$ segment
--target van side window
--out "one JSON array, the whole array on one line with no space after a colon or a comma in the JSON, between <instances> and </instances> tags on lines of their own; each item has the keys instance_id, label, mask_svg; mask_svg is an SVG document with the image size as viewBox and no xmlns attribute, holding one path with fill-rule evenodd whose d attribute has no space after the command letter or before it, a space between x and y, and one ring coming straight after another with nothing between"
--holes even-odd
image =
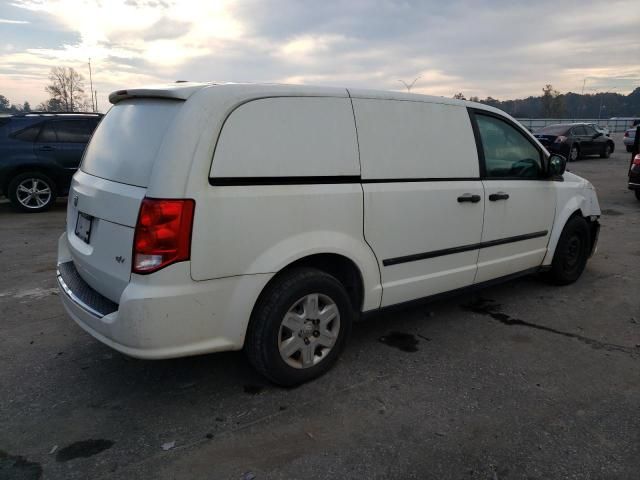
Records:
<instances>
[{"instance_id":1,"label":"van side window","mask_svg":"<svg viewBox=\"0 0 640 480\"><path fill-rule=\"evenodd\" d=\"M485 176L489 178L540 178L542 171L542 163L540 151L518 130L506 122L492 116L476 114L476 118L484 152Z\"/></svg>"},{"instance_id":2,"label":"van side window","mask_svg":"<svg viewBox=\"0 0 640 480\"><path fill-rule=\"evenodd\" d=\"M348 98L281 97L254 100L239 106L226 120L217 144L210 174L210 178L317 177L355 176L360 175L355 125L351 104Z\"/></svg>"}]
</instances>

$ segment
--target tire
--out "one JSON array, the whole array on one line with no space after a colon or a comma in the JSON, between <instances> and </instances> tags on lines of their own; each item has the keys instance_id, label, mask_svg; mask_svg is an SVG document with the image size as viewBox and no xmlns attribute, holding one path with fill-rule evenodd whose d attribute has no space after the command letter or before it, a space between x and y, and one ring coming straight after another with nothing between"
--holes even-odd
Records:
<instances>
[{"instance_id":1,"label":"tire","mask_svg":"<svg viewBox=\"0 0 640 480\"><path fill-rule=\"evenodd\" d=\"M632 153L633 151L633 146L628 145L626 146L626 150L628 153Z\"/></svg>"},{"instance_id":2,"label":"tire","mask_svg":"<svg viewBox=\"0 0 640 480\"><path fill-rule=\"evenodd\" d=\"M637 200L640 201L640 189L635 189L637 190L634 190L635 195Z\"/></svg>"},{"instance_id":3,"label":"tire","mask_svg":"<svg viewBox=\"0 0 640 480\"><path fill-rule=\"evenodd\" d=\"M602 151L600 154L600 158L604 158L606 159L610 158L610 156L612 152L613 149L611 144L607 142L604 146Z\"/></svg>"},{"instance_id":4,"label":"tire","mask_svg":"<svg viewBox=\"0 0 640 480\"><path fill-rule=\"evenodd\" d=\"M343 349L349 335L355 312L344 286L334 277L320 270L309 268L298 268L282 274L261 295L254 309L247 333L244 349L250 362L256 370L275 384L287 387L298 385L318 377L330 369ZM324 311L327 319L324 326L321 317Z\"/></svg>"},{"instance_id":5,"label":"tire","mask_svg":"<svg viewBox=\"0 0 640 480\"><path fill-rule=\"evenodd\" d=\"M573 216L566 224L560 236L554 255L550 271L546 272L546 278L552 283L559 285L566 285L575 282L580 276L585 268L591 247L591 242L589 228L585 219L580 216Z\"/></svg>"},{"instance_id":6,"label":"tire","mask_svg":"<svg viewBox=\"0 0 640 480\"><path fill-rule=\"evenodd\" d=\"M576 145L572 145L570 149L570 150L567 161L569 162L578 160L580 157L580 150L578 146Z\"/></svg>"},{"instance_id":7,"label":"tire","mask_svg":"<svg viewBox=\"0 0 640 480\"><path fill-rule=\"evenodd\" d=\"M48 210L55 202L57 194L55 182L49 177L41 172L32 171L19 174L11 180L8 186L8 197L14 208L26 213L36 213ZM35 192L41 192L36 194L34 195Z\"/></svg>"}]
</instances>

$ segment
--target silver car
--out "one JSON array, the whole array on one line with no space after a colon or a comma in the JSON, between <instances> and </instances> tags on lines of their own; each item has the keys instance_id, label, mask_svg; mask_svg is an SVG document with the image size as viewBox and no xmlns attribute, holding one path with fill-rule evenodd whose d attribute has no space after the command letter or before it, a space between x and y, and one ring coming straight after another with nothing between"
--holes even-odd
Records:
<instances>
[{"instance_id":1,"label":"silver car","mask_svg":"<svg viewBox=\"0 0 640 480\"><path fill-rule=\"evenodd\" d=\"M623 139L624 144L626 148L627 152L632 152L633 146L634 144L636 131L637 127L632 127L634 128L627 129L624 134Z\"/></svg>"}]
</instances>

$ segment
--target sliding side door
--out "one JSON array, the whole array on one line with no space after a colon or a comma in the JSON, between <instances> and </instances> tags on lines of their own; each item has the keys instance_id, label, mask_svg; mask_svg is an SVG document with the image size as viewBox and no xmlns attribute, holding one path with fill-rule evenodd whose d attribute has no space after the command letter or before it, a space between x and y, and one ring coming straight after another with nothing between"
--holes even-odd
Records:
<instances>
[{"instance_id":1,"label":"sliding side door","mask_svg":"<svg viewBox=\"0 0 640 480\"><path fill-rule=\"evenodd\" d=\"M382 307L472 285L474 278L482 231L484 195L473 132L467 110L460 106L434 103L360 98L355 94L353 100L359 143L364 195L364 226L365 238L375 252L380 266L383 288Z\"/></svg>"}]
</instances>

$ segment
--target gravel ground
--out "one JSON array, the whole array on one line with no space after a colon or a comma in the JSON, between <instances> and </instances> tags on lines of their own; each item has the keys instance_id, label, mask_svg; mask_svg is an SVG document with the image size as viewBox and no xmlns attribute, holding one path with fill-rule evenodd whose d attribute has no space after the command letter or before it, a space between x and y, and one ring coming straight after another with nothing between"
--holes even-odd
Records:
<instances>
[{"instance_id":1,"label":"gravel ground","mask_svg":"<svg viewBox=\"0 0 640 480\"><path fill-rule=\"evenodd\" d=\"M158 479L401 478L438 479L638 479L640 472L640 204L625 186L629 157L618 138L618 151L609 159L590 158L570 164L570 170L589 179L597 187L603 212L599 250L576 285L552 288L533 276L420 308L385 314L357 324L344 356L327 376L290 391L272 386L254 373L240 352L165 361L139 361L116 353L84 333L64 314L55 287L56 241L64 226L64 199L49 213L34 215L15 214L6 202L0 203L0 423L0 479Z\"/></svg>"}]
</instances>

